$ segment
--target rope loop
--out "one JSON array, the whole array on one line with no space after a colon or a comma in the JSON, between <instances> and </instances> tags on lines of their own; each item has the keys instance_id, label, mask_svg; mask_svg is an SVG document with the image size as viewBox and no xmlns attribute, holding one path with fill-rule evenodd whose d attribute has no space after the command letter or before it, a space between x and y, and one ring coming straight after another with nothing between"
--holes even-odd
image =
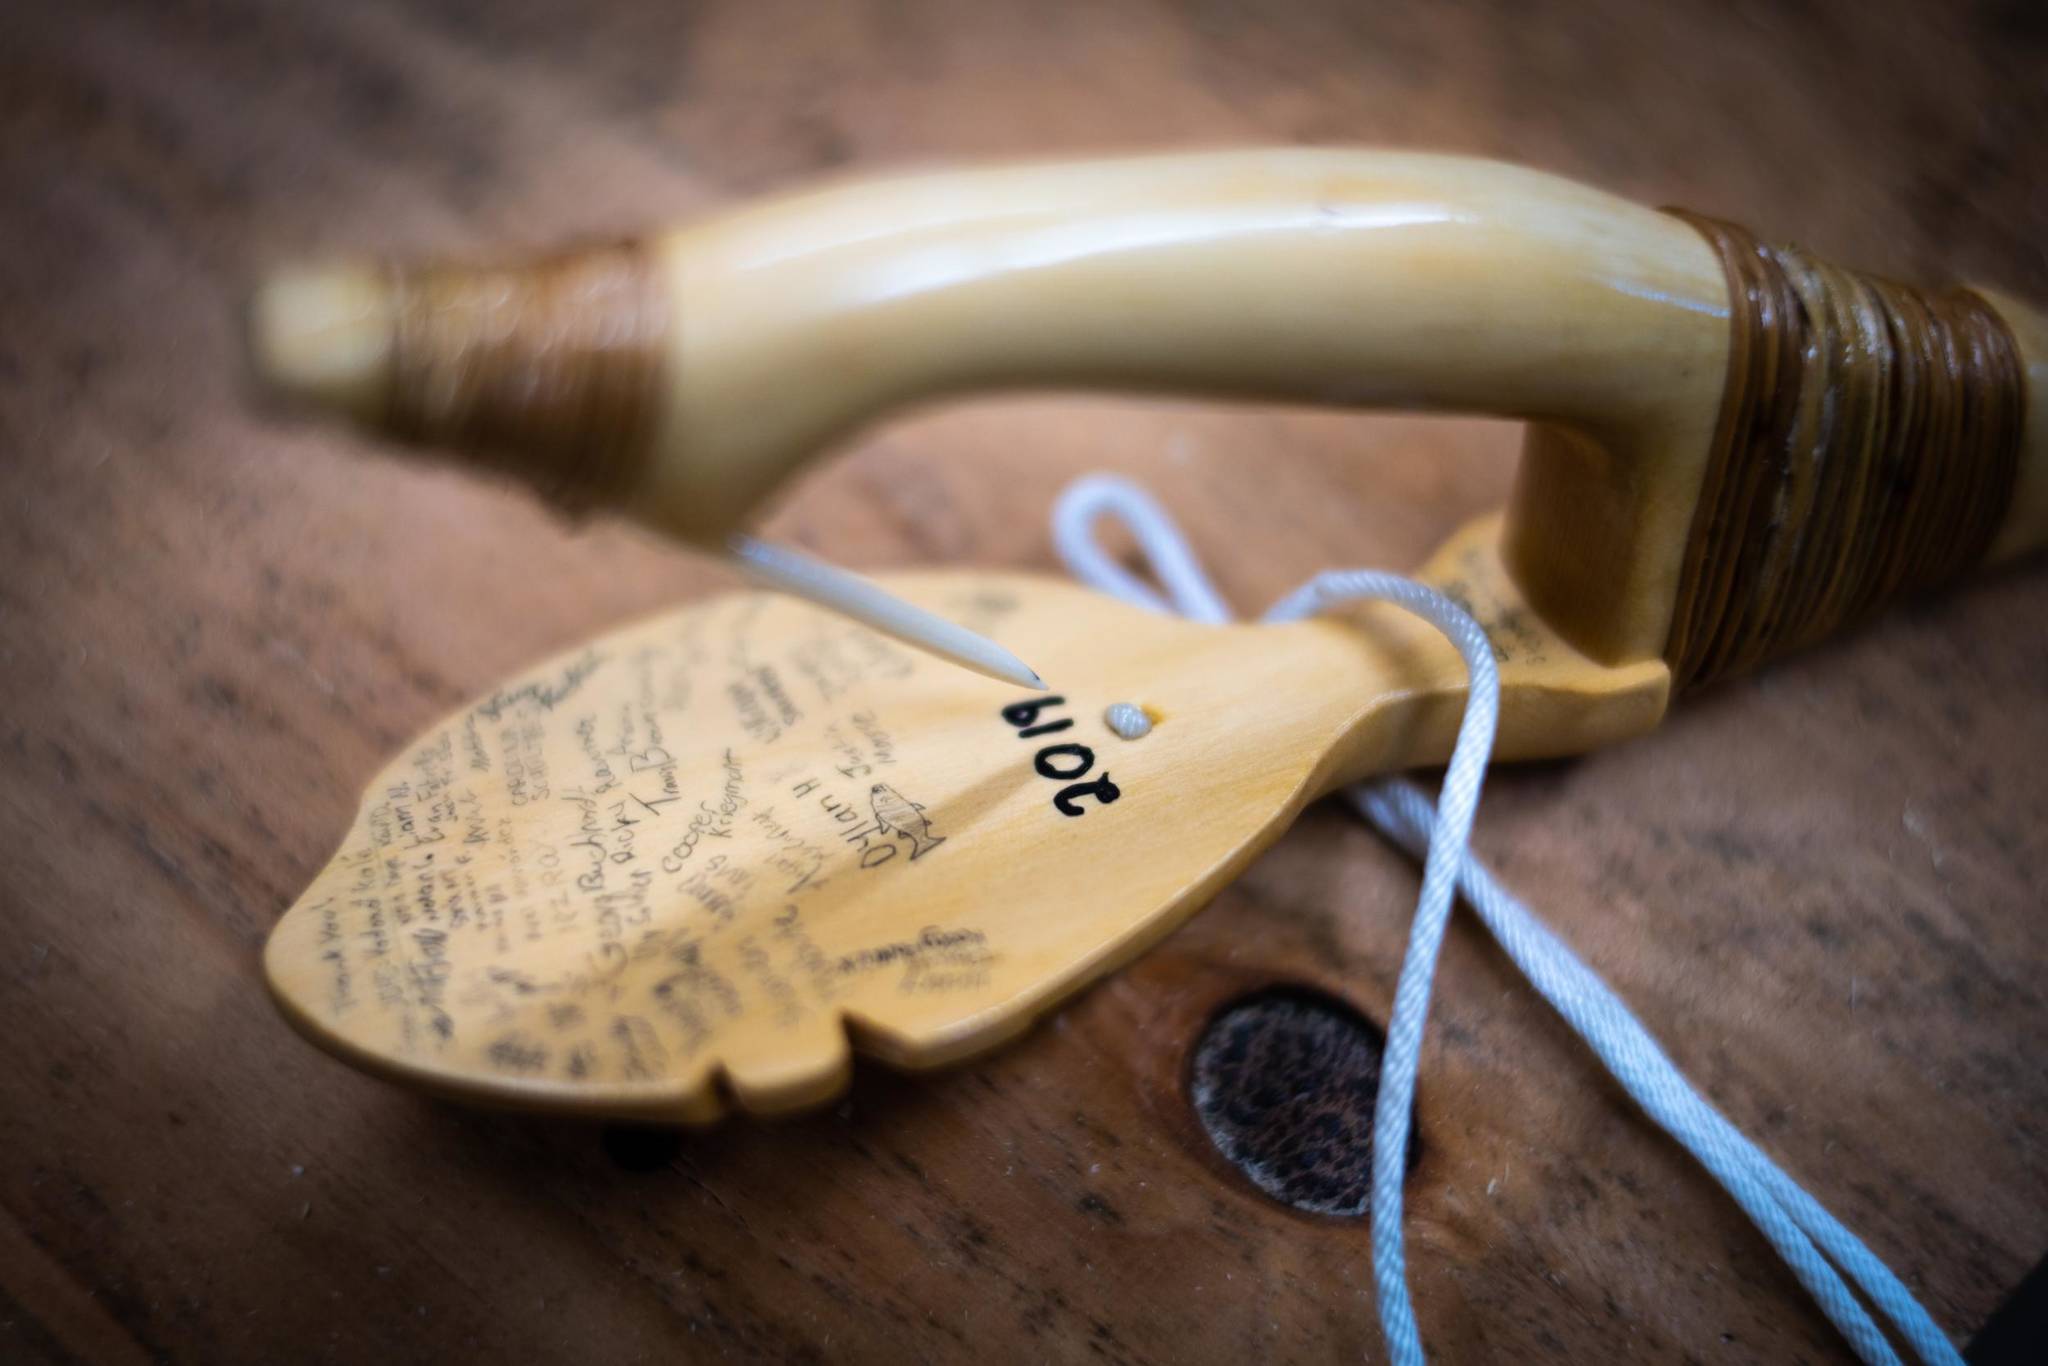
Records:
<instances>
[{"instance_id":1,"label":"rope loop","mask_svg":"<svg viewBox=\"0 0 2048 1366\"><path fill-rule=\"evenodd\" d=\"M1457 891L1540 995L1565 1019L1642 1109L1706 1168L1751 1219L1861 1358L1871 1364L1899 1362L1892 1345L1843 1277L1847 1276L1923 1362L1961 1366L1962 1356L1903 1283L1868 1248L1696 1091L1612 989L1522 903L1503 888L1467 846L1500 710L1498 673L1484 630L1458 605L1428 585L1387 572L1327 571L1275 604L1264 620L1296 620L1348 600L1373 599L1395 603L1432 623L1456 646L1471 672L1467 706L1437 804L1406 780L1392 777L1355 785L1344 796L1370 825L1424 863L1424 874L1387 1032L1372 1138L1371 1244L1378 1309L1389 1357L1400 1366L1420 1366L1425 1357L1408 1287L1402 1229L1403 1177L1422 1035L1435 967ZM1055 505L1054 546L1075 578L1121 600L1217 625L1232 615L1176 524L1144 488L1121 478L1093 474L1070 485ZM1093 537L1105 517L1122 522L1142 547L1164 595L1118 564Z\"/></svg>"}]
</instances>

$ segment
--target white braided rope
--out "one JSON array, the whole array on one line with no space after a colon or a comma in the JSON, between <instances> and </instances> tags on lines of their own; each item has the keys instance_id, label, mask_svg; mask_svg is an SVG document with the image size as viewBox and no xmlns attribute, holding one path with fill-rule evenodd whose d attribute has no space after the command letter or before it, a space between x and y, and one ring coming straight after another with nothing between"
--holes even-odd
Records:
<instances>
[{"instance_id":1,"label":"white braided rope","mask_svg":"<svg viewBox=\"0 0 2048 1366\"><path fill-rule=\"evenodd\" d=\"M1409 1123L1430 990L1454 895L1460 889L1489 931L1538 991L1576 1031L1647 1114L1699 1160L1744 1210L1860 1356L1873 1364L1899 1361L1889 1341L1842 1277L1845 1272L1923 1361L1961 1364L1962 1357L1901 1281L1849 1231L1696 1092L1614 992L1519 901L1504 890L1467 847L1498 718L1499 682L1488 638L1469 614L1438 592L1409 578L1373 571L1332 571L1318 576L1269 610L1266 620L1297 620L1339 602L1367 598L1393 602L1431 622L1458 649L1470 673L1467 705L1437 805L1404 779L1384 779L1353 786L1345 796L1371 825L1424 862L1424 875L1388 1028L1372 1133L1371 1243L1380 1319L1391 1359L1416 1366L1425 1358L1407 1286L1401 1215ZM1074 482L1059 499L1052 520L1056 548L1075 578L1112 595L1159 612L1219 625L1233 616L1173 521L1141 487L1119 477L1096 475ZM1106 515L1123 522L1135 536L1165 596L1117 564L1094 539L1095 524Z\"/></svg>"}]
</instances>

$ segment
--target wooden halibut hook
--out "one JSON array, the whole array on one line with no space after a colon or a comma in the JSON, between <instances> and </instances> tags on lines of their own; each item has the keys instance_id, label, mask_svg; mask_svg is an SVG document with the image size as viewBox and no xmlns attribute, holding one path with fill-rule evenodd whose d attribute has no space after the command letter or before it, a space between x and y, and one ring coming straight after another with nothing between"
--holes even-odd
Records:
<instances>
[{"instance_id":1,"label":"wooden halibut hook","mask_svg":"<svg viewBox=\"0 0 2048 1366\"><path fill-rule=\"evenodd\" d=\"M712 544L820 446L901 406L941 395L1020 386L1142 390L1515 416L1530 426L1512 506L1459 532L1419 573L1472 608L1502 661L1501 758L1573 754L1648 730L1678 692L1813 640L1898 594L2030 549L2048 535L2048 322L2003 296L1904 290L1706 220L1646 209L1549 176L1477 160L1285 149L978 170L845 185L745 208L664 236L513 268L345 266L280 274L258 292L252 330L259 372L275 387L386 432L515 469L561 500L605 505ZM908 1067L943 1064L1008 1039L1063 996L1156 942L1237 873L1314 797L1372 773L1444 760L1463 704L1463 665L1430 627L1382 605L1289 625L1194 626L1038 576L932 571L883 580L906 598L985 631L1039 667L1053 694L1025 697L784 597L743 593L692 605L569 651L445 719L377 777L341 850L274 930L265 966L284 1013L314 1041L371 1070L470 1100L685 1121L814 1104L844 1085L852 1047ZM1120 740L1102 718L1119 701L1156 718L1143 739Z\"/></svg>"}]
</instances>

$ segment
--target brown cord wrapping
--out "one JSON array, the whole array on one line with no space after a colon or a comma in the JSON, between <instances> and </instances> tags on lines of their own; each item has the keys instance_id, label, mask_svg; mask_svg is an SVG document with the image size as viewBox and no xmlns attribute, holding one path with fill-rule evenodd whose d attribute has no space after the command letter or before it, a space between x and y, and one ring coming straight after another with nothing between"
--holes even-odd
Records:
<instances>
[{"instance_id":1,"label":"brown cord wrapping","mask_svg":"<svg viewBox=\"0 0 2048 1366\"><path fill-rule=\"evenodd\" d=\"M558 502L578 508L621 497L632 482L658 420L667 294L644 245L628 243L502 267L437 267L393 270L395 328L388 417L393 432L411 439L490 456Z\"/></svg>"},{"instance_id":2,"label":"brown cord wrapping","mask_svg":"<svg viewBox=\"0 0 2048 1366\"><path fill-rule=\"evenodd\" d=\"M1953 577L1980 561L2002 522L2016 479L2024 415L2024 376L2018 349L2003 320L1982 299L1963 289L1936 296L1828 264L1795 247L1771 247L1731 224L1671 209L1703 234L1722 258L1730 289L1731 347L1723 403L1686 551L1666 659L1677 691L1741 672L1860 619L1885 600Z\"/></svg>"}]
</instances>

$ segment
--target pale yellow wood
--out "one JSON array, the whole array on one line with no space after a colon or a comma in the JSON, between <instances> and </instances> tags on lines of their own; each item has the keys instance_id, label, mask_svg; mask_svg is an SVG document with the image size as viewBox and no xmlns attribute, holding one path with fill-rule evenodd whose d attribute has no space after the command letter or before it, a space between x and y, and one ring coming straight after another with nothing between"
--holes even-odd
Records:
<instances>
[{"instance_id":1,"label":"pale yellow wood","mask_svg":"<svg viewBox=\"0 0 2048 1366\"><path fill-rule=\"evenodd\" d=\"M1723 269L1698 232L1675 218L1557 177L1478 159L1352 149L1269 148L957 170L857 181L749 205L652 239L672 321L661 343L667 382L651 451L623 510L709 544L739 524L797 466L847 431L922 400L1019 386L1152 390L1383 408L1503 414L1532 423L1509 525L1506 560L1536 607L1583 651L1612 664L1661 654L1725 377L1728 313ZM375 425L390 376L388 273L349 265L279 274L259 290L251 321L256 368L275 386ZM2001 297L2029 365L2032 406L2018 494L1993 554L2004 559L2048 540L2048 339L2037 314Z\"/></svg>"},{"instance_id":2,"label":"pale yellow wood","mask_svg":"<svg viewBox=\"0 0 2048 1366\"><path fill-rule=\"evenodd\" d=\"M695 606L555 661L502 692L497 714L460 712L379 777L342 852L276 930L266 961L280 1000L308 1035L361 1064L442 1090L505 1103L689 1119L815 1103L843 1083L853 1043L906 1066L938 1064L1009 1037L1065 992L1136 953L1205 901L1317 794L1345 780L1445 757L1463 696L1462 666L1430 629L1389 608L1287 627L1207 628L1156 618L1056 582L935 573L891 580L912 599L991 633L1046 674L1068 729L1021 739L999 711L1030 700L794 603L755 595ZM1503 655L1502 758L1574 753L1650 728L1669 697L1663 650L1728 361L1727 287L1714 252L1685 222L1556 178L1485 161L1381 152L1276 149L946 172L831 187L740 209L654 240L655 277L666 292L659 413L618 499L633 516L702 541L723 535L823 444L908 404L981 390L1030 386L1150 390L1524 417L1530 434L1512 508L1454 539L1424 572L1473 606ZM377 273L348 267L281 276L258 295L253 336L258 368L281 387L375 423L394 362ZM2033 405L2015 506L1995 549L2010 556L2048 535L2048 335L2036 314L1999 299L2026 356ZM1144 704L1161 719L1144 740L1118 741L1101 720L1115 701ZM1058 782L1033 771L1041 746L1085 745L1088 770ZM1108 773L1120 795L1066 793L1077 815L1060 815L1054 798Z\"/></svg>"},{"instance_id":3,"label":"pale yellow wood","mask_svg":"<svg viewBox=\"0 0 2048 1366\"><path fill-rule=\"evenodd\" d=\"M264 960L277 1000L308 1037L367 1069L471 1100L620 1116L708 1121L731 1100L762 1113L819 1103L845 1083L852 1045L903 1066L938 1065L1007 1040L1063 995L1142 950L1199 907L1319 793L1361 775L1445 757L1463 704L1463 663L1430 627L1395 609L1372 605L1304 624L1207 627L1153 615L1055 579L937 572L884 579L908 598L984 630L1042 665L1058 703L964 672L787 598L745 593L687 607L551 660L434 727L377 777L342 848L275 929ZM1669 682L1661 663L1601 669L1543 629L1500 571L1492 519L1456 537L1425 571L1488 622L1505 680L1501 752L1512 758L1575 752L1654 726ZM1102 717L1119 700L1146 706L1158 722L1141 740L1119 740Z\"/></svg>"},{"instance_id":4,"label":"pale yellow wood","mask_svg":"<svg viewBox=\"0 0 2048 1366\"><path fill-rule=\"evenodd\" d=\"M1556 573L1527 537L1512 561L1570 633L1612 663L1660 651L1685 533L1718 403L1727 341L1722 267L1695 231L1663 214L1557 177L1484 160L1378 151L1289 147L960 170L849 183L744 207L654 239L672 322L664 349L668 383L650 458L622 509L669 531L714 544L801 463L846 431L921 401L982 390L1033 387L1166 391L1365 407L1505 414L1600 443L1614 477L1594 484L1543 465L1544 486L1564 495L1522 502L1562 510L1575 559ZM258 294L253 337L257 367L278 386L357 417L376 413L390 358L365 335L380 314L359 266L280 274Z\"/></svg>"},{"instance_id":5,"label":"pale yellow wood","mask_svg":"<svg viewBox=\"0 0 2048 1366\"><path fill-rule=\"evenodd\" d=\"M282 270L265 280L251 297L247 320L251 355L259 378L269 386L371 427L383 420L391 377L396 310L386 269L360 263Z\"/></svg>"},{"instance_id":6,"label":"pale yellow wood","mask_svg":"<svg viewBox=\"0 0 2048 1366\"><path fill-rule=\"evenodd\" d=\"M1477 159L1361 150L1257 149L958 171L844 185L738 210L664 239L679 335L670 353L672 396L643 506L654 520L701 536L719 533L822 444L877 415L933 396L1019 386L1175 391L1384 408L1492 413L1571 427L1604 443L1631 477L1571 491L1575 509L1617 505L1599 522L1580 514L1566 530L1579 545L1594 530L1601 589L1576 615L1614 607L1625 626L1580 629L1614 660L1661 650L1682 547L1721 392L1727 328L1723 269L1695 230L1667 215L1553 176Z\"/></svg>"}]
</instances>

